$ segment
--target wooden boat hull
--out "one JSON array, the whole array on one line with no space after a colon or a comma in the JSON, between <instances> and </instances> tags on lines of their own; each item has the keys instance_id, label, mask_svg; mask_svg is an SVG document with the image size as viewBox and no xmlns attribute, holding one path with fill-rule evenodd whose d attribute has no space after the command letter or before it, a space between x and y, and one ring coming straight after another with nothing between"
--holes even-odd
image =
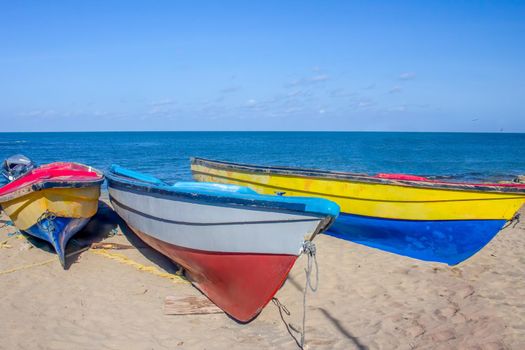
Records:
<instances>
[{"instance_id":1,"label":"wooden boat hull","mask_svg":"<svg viewBox=\"0 0 525 350\"><path fill-rule=\"evenodd\" d=\"M54 248L62 265L65 266L65 248L70 238L82 229L96 213L98 208L98 199L100 195L100 186L103 180L102 174L90 168L81 165L73 164L75 170L72 174L69 170L62 178L55 172L52 177L45 170L30 182L23 178L18 180L20 186L15 182L6 185L2 189L10 185L9 191L0 192L0 203L3 209L18 229L30 235L49 242ZM63 167L65 163L56 163Z\"/></svg>"},{"instance_id":2,"label":"wooden boat hull","mask_svg":"<svg viewBox=\"0 0 525 350\"><path fill-rule=\"evenodd\" d=\"M333 203L327 201L319 203L328 205L327 214L307 211L300 198L293 202L285 198L272 198L278 196L262 196L251 192L247 195L226 192L220 196L184 191L168 185L148 184L108 173L107 177L110 199L115 210L135 233L145 242L183 267L191 281L218 306L238 321L247 322L254 318L270 300L284 281L297 258L301 254L303 242L312 240L317 233L326 229L338 214L338 207Z\"/></svg>"},{"instance_id":3,"label":"wooden boat hull","mask_svg":"<svg viewBox=\"0 0 525 350\"><path fill-rule=\"evenodd\" d=\"M470 257L486 245L515 214L525 202L525 187L519 185L513 186L483 184L479 185L443 183L390 179L344 173L302 169L263 167L193 158L191 166L194 178L198 181L208 181L248 186L261 193L283 192L288 196L311 196L329 199L339 204L341 208L341 215L327 233L334 236L388 251L424 260L441 262L454 265Z\"/></svg>"}]
</instances>

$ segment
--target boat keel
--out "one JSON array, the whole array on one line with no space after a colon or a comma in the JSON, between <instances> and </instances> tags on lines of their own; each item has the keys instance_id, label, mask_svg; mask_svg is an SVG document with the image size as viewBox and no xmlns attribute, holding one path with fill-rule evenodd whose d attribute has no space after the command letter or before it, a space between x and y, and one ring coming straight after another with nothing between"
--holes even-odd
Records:
<instances>
[{"instance_id":1,"label":"boat keel","mask_svg":"<svg viewBox=\"0 0 525 350\"><path fill-rule=\"evenodd\" d=\"M70 238L85 227L85 225L89 222L90 218L76 218L54 217L46 217L25 231L35 237L45 240L51 244L55 250L59 258L61 265L65 270L65 248Z\"/></svg>"}]
</instances>

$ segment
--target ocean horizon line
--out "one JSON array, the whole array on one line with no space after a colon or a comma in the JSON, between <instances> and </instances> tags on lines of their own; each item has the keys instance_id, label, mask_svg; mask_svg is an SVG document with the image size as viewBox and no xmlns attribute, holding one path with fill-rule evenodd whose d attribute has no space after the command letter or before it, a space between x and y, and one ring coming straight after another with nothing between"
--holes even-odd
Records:
<instances>
[{"instance_id":1,"label":"ocean horizon line","mask_svg":"<svg viewBox=\"0 0 525 350\"><path fill-rule=\"evenodd\" d=\"M410 134L508 134L525 134L525 132L515 131L389 131L373 130L369 131L355 130L303 130L305 131L297 130L88 130L84 131L78 130L70 130L66 131L0 131L0 134L39 134L52 133L56 134L65 133L335 133L339 134L350 133L387 133Z\"/></svg>"}]
</instances>

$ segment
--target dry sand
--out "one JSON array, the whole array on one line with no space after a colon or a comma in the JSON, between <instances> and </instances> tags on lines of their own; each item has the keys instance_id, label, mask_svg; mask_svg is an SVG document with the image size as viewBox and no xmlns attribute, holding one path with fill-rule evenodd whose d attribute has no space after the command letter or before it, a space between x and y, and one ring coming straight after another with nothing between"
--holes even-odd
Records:
<instances>
[{"instance_id":1,"label":"dry sand","mask_svg":"<svg viewBox=\"0 0 525 350\"><path fill-rule=\"evenodd\" d=\"M520 223L514 228L506 228L484 249L471 259L455 267L418 261L322 235L316 238L320 276L318 292L308 294L306 322L306 349L525 349L525 223ZM302 319L302 290L304 285L306 257L300 257L286 283L276 296L291 314L286 314L271 302L253 322L242 326L223 314L173 316L163 314L164 297L171 295L200 295L190 284L178 283L88 251L68 258L69 270L63 271L58 261L0 275L0 349L247 349L262 348L297 349L297 345L287 330L287 322L299 329ZM77 235L76 242L100 241L133 244L135 248L118 252L141 264L159 267L161 271L176 272L176 267L170 261L146 247L123 227L126 234L108 237L119 221L115 214L105 203L100 212L84 231ZM53 259L55 255L42 247L32 247L26 240L13 237L0 250L0 271ZM0 241L6 240L13 227L2 227L0 231ZM4 214L0 219L0 226L8 219ZM79 248L72 243L69 252Z\"/></svg>"}]
</instances>

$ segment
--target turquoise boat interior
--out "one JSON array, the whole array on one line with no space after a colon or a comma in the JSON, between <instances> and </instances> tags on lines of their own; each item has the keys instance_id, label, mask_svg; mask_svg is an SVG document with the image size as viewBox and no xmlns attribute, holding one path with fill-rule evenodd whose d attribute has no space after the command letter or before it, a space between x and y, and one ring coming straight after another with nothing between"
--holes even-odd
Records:
<instances>
[{"instance_id":1,"label":"turquoise boat interior","mask_svg":"<svg viewBox=\"0 0 525 350\"><path fill-rule=\"evenodd\" d=\"M106 175L107 180L115 187L122 186L142 188L147 187L150 192L155 192L167 195L179 196L183 196L194 199L200 199L220 205L256 205L260 207L266 207L269 209L275 209L288 210L313 214L335 218L339 215L340 208L337 204L327 199L307 197L290 197L278 195L266 195L260 194L248 187L215 183L191 182L178 182L172 185L164 182L152 176L124 168L117 165L112 165L109 171Z\"/></svg>"}]
</instances>

